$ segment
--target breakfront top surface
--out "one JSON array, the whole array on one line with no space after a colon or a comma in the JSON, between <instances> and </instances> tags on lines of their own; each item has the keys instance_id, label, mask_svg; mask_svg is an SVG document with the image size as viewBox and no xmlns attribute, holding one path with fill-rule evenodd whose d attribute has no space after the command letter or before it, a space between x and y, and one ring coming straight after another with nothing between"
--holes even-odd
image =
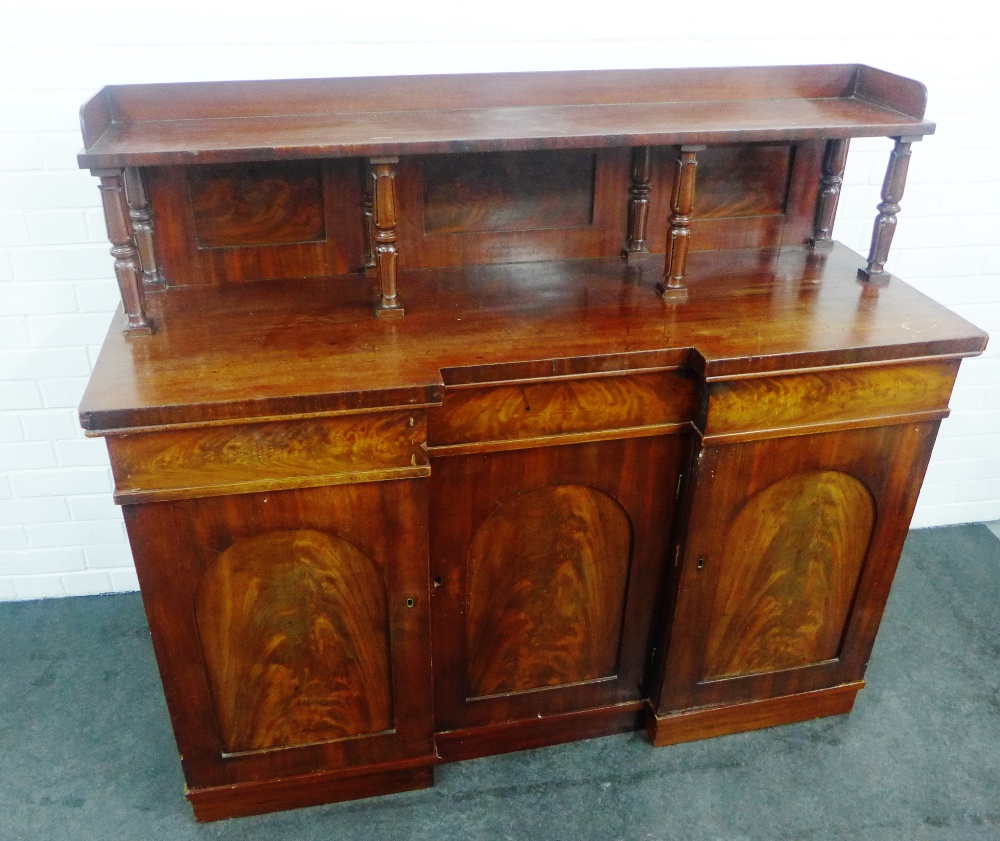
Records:
<instances>
[{"instance_id":1,"label":"breakfront top surface","mask_svg":"<svg viewBox=\"0 0 1000 841\"><path fill-rule=\"evenodd\" d=\"M663 263L654 255L627 267L619 258L469 267L403 272L402 280L415 304L404 319L385 321L370 318L370 283L363 277L176 290L150 298L151 312L162 326L156 335L138 342L121 336L120 313L110 331L81 408L83 426L95 430L259 416L424 404L439 401L441 384L688 364L709 378L932 356L979 354L987 335L898 279L876 291L855 278L862 258L839 244L829 254L815 255L806 247L693 253L689 270L696 280L683 303L664 302L654 291Z\"/></svg>"}]
</instances>

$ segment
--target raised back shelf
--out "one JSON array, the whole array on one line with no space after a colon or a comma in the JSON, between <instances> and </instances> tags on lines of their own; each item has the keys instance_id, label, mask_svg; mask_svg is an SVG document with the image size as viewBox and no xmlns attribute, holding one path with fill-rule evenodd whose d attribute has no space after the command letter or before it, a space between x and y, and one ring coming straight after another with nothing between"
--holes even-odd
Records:
<instances>
[{"instance_id":1,"label":"raised back shelf","mask_svg":"<svg viewBox=\"0 0 1000 841\"><path fill-rule=\"evenodd\" d=\"M106 88L84 105L81 114L85 147L78 161L102 178L106 213L130 335L149 335L155 327L145 310L145 292L164 286L209 285L328 276L364 270L378 279L374 314L393 318L405 314L398 273L403 269L665 253L664 276L657 289L665 298L684 298L687 254L693 251L809 244L828 248L850 137L884 135L896 140L864 279L881 283L911 143L935 128L923 118L926 94L920 83L862 65L547 73L115 86ZM157 217L173 220L167 235L153 233Z\"/></svg>"},{"instance_id":2,"label":"raised back shelf","mask_svg":"<svg viewBox=\"0 0 1000 841\"><path fill-rule=\"evenodd\" d=\"M85 105L81 113L85 145L79 165L92 169L173 164L237 162L314 157L368 157L455 152L721 143L860 136L926 135L935 127L923 119L927 93L920 83L862 65L529 73L108 86Z\"/></svg>"}]
</instances>

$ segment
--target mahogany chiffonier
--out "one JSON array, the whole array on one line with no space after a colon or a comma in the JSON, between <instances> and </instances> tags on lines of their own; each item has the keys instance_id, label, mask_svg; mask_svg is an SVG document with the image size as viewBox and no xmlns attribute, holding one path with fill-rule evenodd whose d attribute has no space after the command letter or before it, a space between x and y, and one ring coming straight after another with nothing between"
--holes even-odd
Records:
<instances>
[{"instance_id":1,"label":"mahogany chiffonier","mask_svg":"<svg viewBox=\"0 0 1000 841\"><path fill-rule=\"evenodd\" d=\"M836 66L552 73L113 86L84 104L82 166L98 176L122 301L79 411L85 430L106 438L191 803L203 821L430 786L435 763L643 728L656 746L850 711L860 687L925 469L962 358L983 351L985 334L884 271L912 144L931 131L922 84L864 66ZM830 239L850 137L887 136L893 144L867 259Z\"/></svg>"}]
</instances>

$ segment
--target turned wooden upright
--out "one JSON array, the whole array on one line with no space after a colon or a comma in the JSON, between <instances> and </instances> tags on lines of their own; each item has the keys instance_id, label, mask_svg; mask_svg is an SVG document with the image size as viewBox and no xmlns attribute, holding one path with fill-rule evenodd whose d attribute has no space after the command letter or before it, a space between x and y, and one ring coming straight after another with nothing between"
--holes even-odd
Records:
<instances>
[{"instance_id":1,"label":"turned wooden upright","mask_svg":"<svg viewBox=\"0 0 1000 841\"><path fill-rule=\"evenodd\" d=\"M914 504L961 359L983 351L986 335L886 272L912 144L931 131L921 84L861 65L807 67L547 73L120 86L105 88L84 106L81 161L99 180L122 301L79 411L86 432L106 437L194 815L206 820L428 787L436 763L644 728L656 746L847 712L860 688ZM867 260L832 240L850 137L886 136L892 148Z\"/></svg>"}]
</instances>

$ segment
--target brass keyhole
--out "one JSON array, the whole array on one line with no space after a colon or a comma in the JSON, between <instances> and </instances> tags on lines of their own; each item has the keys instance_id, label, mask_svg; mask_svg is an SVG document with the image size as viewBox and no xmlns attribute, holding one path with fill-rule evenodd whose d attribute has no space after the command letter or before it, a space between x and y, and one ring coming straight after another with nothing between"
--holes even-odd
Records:
<instances>
[{"instance_id":1,"label":"brass keyhole","mask_svg":"<svg viewBox=\"0 0 1000 841\"><path fill-rule=\"evenodd\" d=\"M413 598L407 598L406 600L406 604L407 608L411 608L414 607L414 603L415 603Z\"/></svg>"}]
</instances>

